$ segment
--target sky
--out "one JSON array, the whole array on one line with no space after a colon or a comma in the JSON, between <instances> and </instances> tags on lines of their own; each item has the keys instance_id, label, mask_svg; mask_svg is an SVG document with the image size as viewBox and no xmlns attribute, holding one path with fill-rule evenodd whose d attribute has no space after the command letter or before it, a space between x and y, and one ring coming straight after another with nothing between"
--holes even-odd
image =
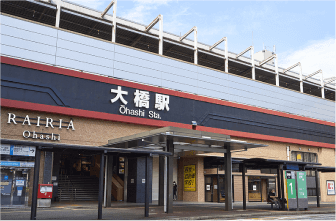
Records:
<instances>
[{"instance_id":1,"label":"sky","mask_svg":"<svg viewBox=\"0 0 336 221\"><path fill-rule=\"evenodd\" d=\"M197 25L198 33L198 41L210 45L214 44L223 37L227 37L229 52L239 53L253 44L255 52L261 51L264 47L272 52L275 44L275 50L279 60L279 67L287 68L296 63L301 61L303 74L307 75L321 69L325 79L336 76L335 72L336 56L335 33L335 0L323 1L232 1L219 0L215 1L175 0L117 0L117 16L136 22L147 25L159 14L163 14L163 25L164 31L179 35L183 35L193 27ZM73 0L71 1L103 12L111 0ZM217 47L225 48L223 43ZM296 67L293 71L300 71ZM108 12L112 15L112 9ZM321 77L316 74L317 79Z\"/></svg>"}]
</instances>

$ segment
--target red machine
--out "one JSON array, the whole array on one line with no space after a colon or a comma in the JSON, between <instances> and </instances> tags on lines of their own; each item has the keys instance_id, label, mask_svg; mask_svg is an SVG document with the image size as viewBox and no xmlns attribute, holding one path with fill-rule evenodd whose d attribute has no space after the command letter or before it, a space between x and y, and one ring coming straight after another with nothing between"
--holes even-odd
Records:
<instances>
[{"instance_id":1,"label":"red machine","mask_svg":"<svg viewBox=\"0 0 336 221\"><path fill-rule=\"evenodd\" d=\"M52 198L53 188L53 184L38 184L38 194L37 198L40 199L50 199Z\"/></svg>"}]
</instances>

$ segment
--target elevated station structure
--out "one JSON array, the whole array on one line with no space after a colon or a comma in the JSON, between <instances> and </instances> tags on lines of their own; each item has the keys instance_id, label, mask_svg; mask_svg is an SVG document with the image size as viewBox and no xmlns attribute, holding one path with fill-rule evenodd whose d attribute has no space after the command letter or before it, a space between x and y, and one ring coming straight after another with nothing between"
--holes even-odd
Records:
<instances>
[{"instance_id":1,"label":"elevated station structure","mask_svg":"<svg viewBox=\"0 0 336 221\"><path fill-rule=\"evenodd\" d=\"M324 79L322 71L312 70L310 75L305 76L300 72L301 64L297 63L290 67L278 67L276 54L265 51L254 53L253 45L238 54L229 51L230 40L225 36L211 46L198 42L196 25L181 37L164 31L164 16L159 14L148 26L117 17L117 1L112 1L103 12L98 11L67 1L30 1L1 1L1 137L5 142L1 147L1 167L4 183L12 184L19 179L19 188L4 188L1 205L30 205L32 198L31 186L33 185L35 152L37 147L33 142L45 142L47 147L41 147L39 183L54 183L53 201L75 200L98 200L95 190L89 191L84 181L95 187L104 170L105 176L113 170L113 177L105 179L104 188L111 187L111 194L105 193L105 207L109 199L133 202L144 202L143 184L148 167L152 178L149 187L152 194L149 200L163 206L159 168L167 164L164 147L156 142L144 139L139 141L142 151L149 150L151 155L122 154L122 149L130 151L134 143L123 143L124 147L113 146L108 140L115 140L165 127L173 127L226 136L228 141L244 145L257 143L262 145L257 148L233 150L230 157L249 159L259 158L267 160L305 162L314 169L307 171L307 186L309 198L316 200L316 186L320 187L321 202L334 201L335 197L329 187L335 181L330 169L335 163L335 78ZM184 141L176 141L173 149L174 157L169 159L173 167L168 186L177 181L177 200L199 202L224 202L229 195L226 183L230 179L234 184L231 197L235 201L243 201L242 189L236 187L245 184L247 201L266 201L269 190L274 189L278 193L277 180L278 174L272 170L247 170L243 182L240 168L232 167L232 176L226 178L225 171L228 164L214 167L210 162L213 157L223 157L227 153L223 144L191 145ZM107 148L119 148L120 152L102 157L101 151ZM329 174L319 173L316 164L328 169ZM62 151L53 151L52 144L63 145ZM74 145L96 147L103 149L78 148L71 149ZM161 151L162 157L151 153ZM243 56L250 51L251 57ZM101 165L109 165L103 170Z\"/></svg>"}]
</instances>

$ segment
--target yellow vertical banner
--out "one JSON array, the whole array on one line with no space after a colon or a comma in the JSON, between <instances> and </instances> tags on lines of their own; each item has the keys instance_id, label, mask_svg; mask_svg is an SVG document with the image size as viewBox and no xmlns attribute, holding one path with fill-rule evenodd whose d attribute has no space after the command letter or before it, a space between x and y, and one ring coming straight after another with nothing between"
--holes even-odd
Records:
<instances>
[{"instance_id":1,"label":"yellow vertical banner","mask_svg":"<svg viewBox=\"0 0 336 221\"><path fill-rule=\"evenodd\" d=\"M188 166L184 166L184 191L196 191L196 165L186 165Z\"/></svg>"}]
</instances>

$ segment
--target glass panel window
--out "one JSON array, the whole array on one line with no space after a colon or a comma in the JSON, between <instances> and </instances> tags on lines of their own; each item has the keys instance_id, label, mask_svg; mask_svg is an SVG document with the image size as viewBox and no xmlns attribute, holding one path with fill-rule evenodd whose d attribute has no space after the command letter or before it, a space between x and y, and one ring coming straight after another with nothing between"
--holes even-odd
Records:
<instances>
[{"instance_id":1,"label":"glass panel window","mask_svg":"<svg viewBox=\"0 0 336 221\"><path fill-rule=\"evenodd\" d=\"M305 162L311 162L310 159L310 154L308 153L303 153L303 157L304 155L303 160Z\"/></svg>"},{"instance_id":2,"label":"glass panel window","mask_svg":"<svg viewBox=\"0 0 336 221\"><path fill-rule=\"evenodd\" d=\"M297 155L296 157L297 152L293 151L291 153L291 161L297 161Z\"/></svg>"}]
</instances>

